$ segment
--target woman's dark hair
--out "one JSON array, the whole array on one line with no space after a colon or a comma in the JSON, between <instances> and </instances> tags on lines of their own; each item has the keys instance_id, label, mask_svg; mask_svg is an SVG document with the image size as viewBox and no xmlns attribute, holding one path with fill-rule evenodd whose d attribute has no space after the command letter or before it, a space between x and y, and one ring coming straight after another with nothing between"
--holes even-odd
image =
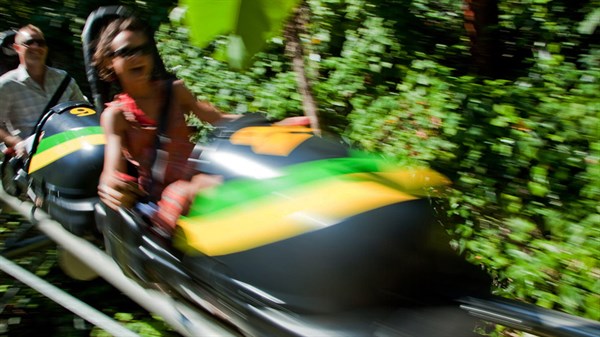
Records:
<instances>
[{"instance_id":1,"label":"woman's dark hair","mask_svg":"<svg viewBox=\"0 0 600 337\"><path fill-rule=\"evenodd\" d=\"M122 17L116 19L108 24L102 31L99 38L96 42L96 48L92 60L92 65L96 68L99 78L105 81L110 82L115 81L116 77L112 68L111 63L112 53L111 44L114 38L120 33L124 31L140 32L147 36L152 43L153 41L147 27L135 17Z\"/></svg>"}]
</instances>

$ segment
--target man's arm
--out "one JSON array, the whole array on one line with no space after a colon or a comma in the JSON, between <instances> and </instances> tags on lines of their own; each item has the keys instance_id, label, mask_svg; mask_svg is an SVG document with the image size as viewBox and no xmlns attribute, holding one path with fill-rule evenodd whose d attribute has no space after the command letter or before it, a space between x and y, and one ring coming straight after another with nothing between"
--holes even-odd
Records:
<instances>
[{"instance_id":1,"label":"man's arm","mask_svg":"<svg viewBox=\"0 0 600 337\"><path fill-rule=\"evenodd\" d=\"M7 91L6 84L8 80L4 75L0 79L0 97L3 97L0 100L0 143L4 142L7 147L13 147L17 143L21 141L20 137L14 136L6 129L6 124L8 120L9 116L9 99L10 95Z\"/></svg>"},{"instance_id":2,"label":"man's arm","mask_svg":"<svg viewBox=\"0 0 600 337\"><path fill-rule=\"evenodd\" d=\"M7 147L13 147L18 143L22 141L21 137L11 135L10 133L2 128L0 128L0 142L4 142Z\"/></svg>"}]
</instances>

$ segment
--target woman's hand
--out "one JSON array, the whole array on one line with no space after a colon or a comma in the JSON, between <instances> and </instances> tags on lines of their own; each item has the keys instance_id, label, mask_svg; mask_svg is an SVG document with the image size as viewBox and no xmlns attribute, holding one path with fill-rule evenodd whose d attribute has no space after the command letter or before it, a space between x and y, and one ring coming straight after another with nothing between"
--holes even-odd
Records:
<instances>
[{"instance_id":1,"label":"woman's hand","mask_svg":"<svg viewBox=\"0 0 600 337\"><path fill-rule=\"evenodd\" d=\"M179 180L172 183L163 190L160 201L158 201L158 209L153 218L154 224L161 228L162 231L170 235L175 227L178 219L182 215L186 215L189 211L192 202L199 191L221 184L223 180L222 176L218 176L203 174L199 174L193 177L191 181Z\"/></svg>"},{"instance_id":2,"label":"woman's hand","mask_svg":"<svg viewBox=\"0 0 600 337\"><path fill-rule=\"evenodd\" d=\"M112 209L116 211L121 207L131 208L139 198L145 196L146 194L139 186L135 178L117 171L112 174L102 175L98 189L98 194L102 202Z\"/></svg>"},{"instance_id":3,"label":"woman's hand","mask_svg":"<svg viewBox=\"0 0 600 337\"><path fill-rule=\"evenodd\" d=\"M282 120L274 123L274 125L283 126L310 126L311 122L310 117L304 116L299 116L295 117L289 117Z\"/></svg>"}]
</instances>

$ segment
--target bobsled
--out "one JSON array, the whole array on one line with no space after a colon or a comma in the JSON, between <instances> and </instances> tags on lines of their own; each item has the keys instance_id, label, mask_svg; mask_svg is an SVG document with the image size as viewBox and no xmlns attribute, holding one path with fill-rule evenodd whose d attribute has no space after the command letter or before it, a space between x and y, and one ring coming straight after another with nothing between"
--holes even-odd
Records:
<instances>
[{"instance_id":1,"label":"bobsled","mask_svg":"<svg viewBox=\"0 0 600 337\"><path fill-rule=\"evenodd\" d=\"M338 138L321 136L309 127L279 125L258 114L247 114L238 119L216 125L206 141L196 144L188 160L197 173L222 177L222 184L198 192L189 212L178 219L173 235L167 238L156 230L146 214L151 205L141 202L129 209L107 210L97 199L97 185L103 161L104 139L99 123L99 112L110 97L111 86L99 79L89 61L94 49L93 41L103 26L116 17L130 14L124 7L108 6L91 13L82 34L88 79L94 95L94 105L84 102L69 102L52 108L37 125L29 158L19 169L3 162L3 186L14 193L22 190L74 235L83 236L92 233L125 274L143 287L157 290L192 306L246 336L476 336L475 329L484 320L547 336L594 336L598 331L598 323L490 295L492 280L484 270L468 262L451 248L444 217L444 193L451 181L431 168L401 166L353 149Z\"/></svg>"},{"instance_id":2,"label":"bobsled","mask_svg":"<svg viewBox=\"0 0 600 337\"><path fill-rule=\"evenodd\" d=\"M98 203L97 187L98 179L102 169L105 138L99 123L99 115L91 104L83 102L67 102L56 105L41 115L32 133L28 138L28 156L24 157L4 156L1 164L3 188L5 192L11 195L29 199L59 222L67 229L77 235L92 235L96 231L90 228L90 224L94 222L95 214L94 205Z\"/></svg>"},{"instance_id":3,"label":"bobsled","mask_svg":"<svg viewBox=\"0 0 600 337\"><path fill-rule=\"evenodd\" d=\"M484 296L489 290L490 278L475 266L469 264L451 250L448 239L437 217L433 199L449 183L445 177L428 168L398 168L372 157L355 154L341 143L319 137L310 128L275 126L260 116L246 115L238 120L219 126L207 144L197 145L190 159L199 172L224 177L221 185L198 193L189 213L179 219L172 240L166 240L154 231L140 210L122 210L117 218L106 217L102 226L107 249L124 271L139 282L174 294L255 336L378 335L388 330L397 332L396 320L389 318L403 309L411 311L418 307L426 311L440 306L457 315L458 306L448 307L452 301L465 296ZM421 327L408 335L424 335Z\"/></svg>"}]
</instances>

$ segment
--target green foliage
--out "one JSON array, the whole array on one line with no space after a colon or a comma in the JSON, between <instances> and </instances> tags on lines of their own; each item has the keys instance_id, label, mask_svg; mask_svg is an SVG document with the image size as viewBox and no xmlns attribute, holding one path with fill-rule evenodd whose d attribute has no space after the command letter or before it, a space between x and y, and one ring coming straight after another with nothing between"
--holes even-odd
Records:
<instances>
[{"instance_id":1,"label":"green foliage","mask_svg":"<svg viewBox=\"0 0 600 337\"><path fill-rule=\"evenodd\" d=\"M190 114L186 115L186 122L188 126L194 128L194 135L189 140L194 143L199 143L201 144L206 143L211 132L215 131L215 127L211 124L203 121L198 118L194 115L190 113Z\"/></svg>"},{"instance_id":2,"label":"green foliage","mask_svg":"<svg viewBox=\"0 0 600 337\"><path fill-rule=\"evenodd\" d=\"M596 66L580 69L556 55L549 59L540 59L532 69L530 77L511 82L505 81L486 81L482 85L470 83L461 89L468 98L463 108L463 130L453 142L460 145L458 162L444 167L458 173L456 186L460 193L456 215L468 215L471 220L458 227L459 235L467 232L463 226L475 227L474 236L462 236L460 246L470 251L497 276L500 286L496 292L548 307L600 320L598 310L590 309L589 304L599 304L598 274L598 202L600 195L598 175L598 151L594 149L598 141L598 128L600 122L598 70Z\"/></svg>"},{"instance_id":3,"label":"green foliage","mask_svg":"<svg viewBox=\"0 0 600 337\"><path fill-rule=\"evenodd\" d=\"M186 26L190 28L192 42L201 47L205 47L218 35L229 34L227 49L219 51L228 55L227 59L231 66L238 69L246 68L249 64L250 59L264 47L266 41L274 35L279 35L284 19L288 16L299 1L295 0L289 0L269 1L265 0L243 1L190 1L182 0L181 5L186 8Z\"/></svg>"},{"instance_id":4,"label":"green foliage","mask_svg":"<svg viewBox=\"0 0 600 337\"><path fill-rule=\"evenodd\" d=\"M275 119L302 114L301 98L296 89L296 78L286 57L282 55L281 39L270 42L266 52L258 53L258 58L248 70L244 72L233 71L224 63L213 58L213 51L226 42L224 38L217 39L209 48L203 49L186 44L189 37L187 29L177 23L162 25L157 32L156 37L158 46L166 66L180 78L184 80L187 86L201 99L207 100L222 110L229 113L263 112Z\"/></svg>"},{"instance_id":5,"label":"green foliage","mask_svg":"<svg viewBox=\"0 0 600 337\"><path fill-rule=\"evenodd\" d=\"M128 329L141 336L148 337L168 337L170 336L175 337L180 335L174 331L163 322L162 318L153 315L154 321L147 320L149 318L138 317L130 313L116 313L113 317ZM90 337L111 337L112 335L96 327L90 332Z\"/></svg>"}]
</instances>

